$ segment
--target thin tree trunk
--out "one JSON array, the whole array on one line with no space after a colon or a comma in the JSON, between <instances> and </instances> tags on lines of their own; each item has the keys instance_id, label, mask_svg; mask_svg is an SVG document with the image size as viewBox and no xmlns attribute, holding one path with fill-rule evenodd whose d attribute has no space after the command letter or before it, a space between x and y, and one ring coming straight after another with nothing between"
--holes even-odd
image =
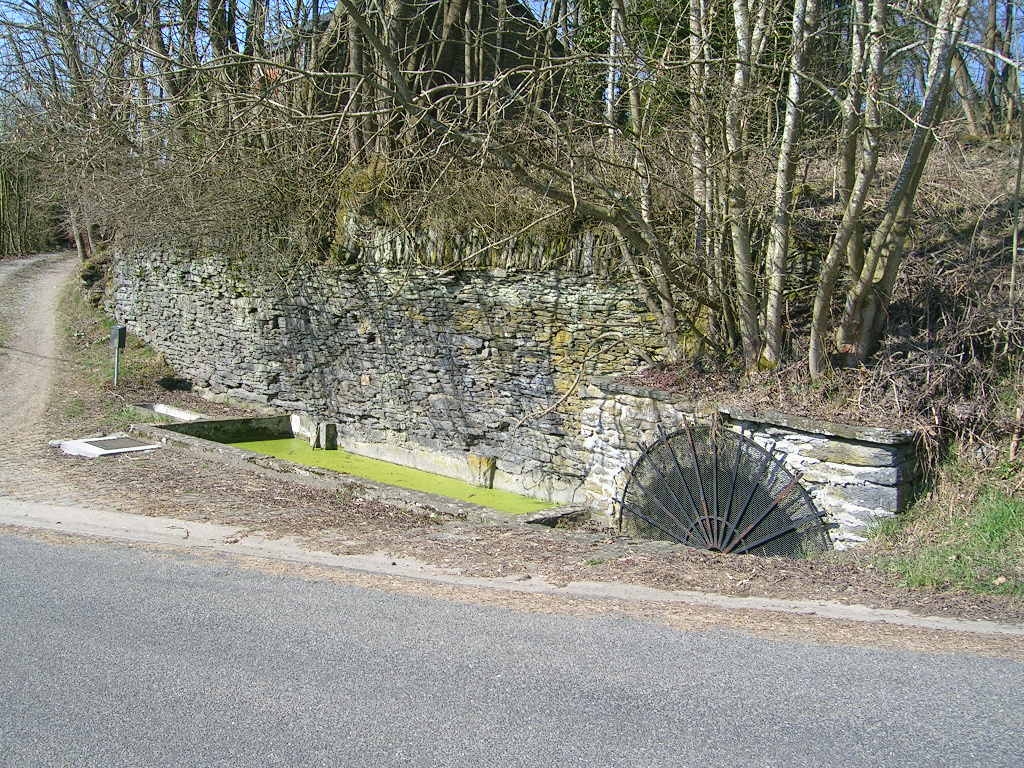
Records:
<instances>
[{"instance_id":1,"label":"thin tree trunk","mask_svg":"<svg viewBox=\"0 0 1024 768\"><path fill-rule=\"evenodd\" d=\"M607 128L609 151L614 148L616 136L617 112L617 94L620 75L621 19L621 6L619 0L611 0L609 12L609 40L605 100L605 117Z\"/></svg>"},{"instance_id":2,"label":"thin tree trunk","mask_svg":"<svg viewBox=\"0 0 1024 768\"><path fill-rule=\"evenodd\" d=\"M845 202L841 221L822 266L813 306L808 358L809 373L816 380L825 374L829 365L828 351L826 338L831 325L832 302L838 280L852 237L859 233L858 224L869 190L874 179L878 157L878 133L881 127L880 103L885 61L885 29L887 21L887 0L873 0L867 34L863 38L853 35L851 61L866 61L866 70L863 82L863 93L853 97L849 94L845 103L865 103L864 120L860 129L861 143L860 164L850 182L848 193L844 192ZM861 87L862 82L851 78L851 87Z\"/></svg>"},{"instance_id":3,"label":"thin tree trunk","mask_svg":"<svg viewBox=\"0 0 1024 768\"><path fill-rule=\"evenodd\" d=\"M761 355L761 341L760 314L754 262L751 249L746 190L746 136L743 123L743 112L750 82L754 40L749 8L745 0L733 0L733 17L736 36L736 61L725 113L725 135L728 154L727 166L728 216L734 262L738 311L744 362L748 370L756 369Z\"/></svg>"},{"instance_id":4,"label":"thin tree trunk","mask_svg":"<svg viewBox=\"0 0 1024 768\"><path fill-rule=\"evenodd\" d=\"M1015 32L1016 4L1017 0L1006 0L1004 8L1004 19L1003 32L1001 36L1001 52L1003 56L1003 62L999 80L1000 88L1005 104L1002 129L1005 136L1011 136L1021 113L1021 97L1019 75L1019 64L1015 64L1013 50Z\"/></svg>"},{"instance_id":5,"label":"thin tree trunk","mask_svg":"<svg viewBox=\"0 0 1024 768\"><path fill-rule=\"evenodd\" d=\"M149 17L146 31L149 44L156 53L154 58L159 78L159 82L167 100L169 113L175 120L175 131L179 137L184 137L186 130L184 123L184 106L186 94L178 72L174 67L163 35L163 25L159 0L154 0L149 7Z\"/></svg>"},{"instance_id":6,"label":"thin tree trunk","mask_svg":"<svg viewBox=\"0 0 1024 768\"><path fill-rule=\"evenodd\" d=\"M689 135L692 172L692 193L694 200L693 248L696 258L708 264L707 231L710 188L708 181L707 158L707 139L708 127L705 110L700 108L698 101L694 98L689 109ZM706 75L705 32L704 28L707 0L691 0L688 7L689 81L689 92L693 94L704 93L706 86Z\"/></svg>"},{"instance_id":7,"label":"thin tree trunk","mask_svg":"<svg viewBox=\"0 0 1024 768\"><path fill-rule=\"evenodd\" d=\"M79 218L73 206L69 212L69 223L77 254L79 261L85 261L87 257L87 253L86 246L83 240L81 229L79 223Z\"/></svg>"},{"instance_id":8,"label":"thin tree trunk","mask_svg":"<svg viewBox=\"0 0 1024 768\"><path fill-rule=\"evenodd\" d=\"M364 106L363 93L365 89L365 71L361 33L356 25L350 22L348 26L348 52L349 56L348 67L352 75L352 82L349 109L352 116L349 119L349 146L351 159L357 163L365 161L365 152L364 117L360 114Z\"/></svg>"},{"instance_id":9,"label":"thin tree trunk","mask_svg":"<svg viewBox=\"0 0 1024 768\"><path fill-rule=\"evenodd\" d=\"M998 0L988 0L985 29L983 38L984 46L990 53L982 55L983 73L983 80L982 91L985 98L988 115L988 122L994 125L1001 123L1001 118L998 94L998 75L997 60L995 54L998 44L999 31L997 19Z\"/></svg>"},{"instance_id":10,"label":"thin tree trunk","mask_svg":"<svg viewBox=\"0 0 1024 768\"><path fill-rule=\"evenodd\" d=\"M992 127L984 113L976 88L962 54L958 51L954 51L953 62L952 60L954 80L960 103L969 133L975 136L984 136L991 135Z\"/></svg>"},{"instance_id":11,"label":"thin tree trunk","mask_svg":"<svg viewBox=\"0 0 1024 768\"><path fill-rule=\"evenodd\" d=\"M816 14L816 0L796 0L793 8L792 31L793 36L786 110L776 170L773 211L766 261L768 266L768 293L764 332L765 338L764 356L769 363L776 365L783 359L783 338L782 321L790 229L790 208L792 204L792 187L797 160L796 148L801 126L801 76L806 55L809 26Z\"/></svg>"}]
</instances>

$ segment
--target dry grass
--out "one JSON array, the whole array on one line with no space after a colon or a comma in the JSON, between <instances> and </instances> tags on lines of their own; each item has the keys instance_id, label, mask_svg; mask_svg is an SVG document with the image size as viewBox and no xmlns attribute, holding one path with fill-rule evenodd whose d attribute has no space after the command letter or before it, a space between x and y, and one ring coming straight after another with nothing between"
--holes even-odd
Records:
<instances>
[{"instance_id":1,"label":"dry grass","mask_svg":"<svg viewBox=\"0 0 1024 768\"><path fill-rule=\"evenodd\" d=\"M1012 193L1016 149L996 141L966 145L955 137L945 137L936 145L921 186L905 258L893 294L886 333L878 351L865 367L835 369L819 381L811 381L806 364L807 333L820 259L837 216L833 165L811 165L800 189L801 200L794 215L794 246L808 263L805 275L793 274L786 313L792 362L773 370L747 374L733 361L702 360L674 368L649 369L629 376L631 383L674 392L698 405L731 404L841 422L916 430L934 455L957 437L996 443L1014 430L1016 406L1024 399L1024 308L1009 306L1010 255L1015 204ZM887 177L899 171L896 152L883 157L882 175ZM866 216L868 229L885 198L873 199Z\"/></svg>"}]
</instances>

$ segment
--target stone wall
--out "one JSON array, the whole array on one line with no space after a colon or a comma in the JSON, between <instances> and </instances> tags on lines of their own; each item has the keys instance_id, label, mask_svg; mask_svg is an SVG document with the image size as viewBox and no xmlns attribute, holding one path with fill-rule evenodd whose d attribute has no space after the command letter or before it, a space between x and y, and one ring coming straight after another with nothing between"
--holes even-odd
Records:
<instances>
[{"instance_id":1,"label":"stone wall","mask_svg":"<svg viewBox=\"0 0 1024 768\"><path fill-rule=\"evenodd\" d=\"M614 500L624 489L630 469L641 453L641 445L652 443L659 438L659 427L669 433L687 423L717 419L725 426L741 433L768 450L799 478L818 508L835 527L832 536L838 549L862 542L871 526L905 509L918 482L912 434L868 427L856 427L768 412L751 413L724 405L713 413L699 412L686 402L665 393L623 385L609 379L595 378L580 392L585 402L581 418L583 445L592 457L585 487L590 503L609 517L618 513Z\"/></svg>"},{"instance_id":2,"label":"stone wall","mask_svg":"<svg viewBox=\"0 0 1024 768\"><path fill-rule=\"evenodd\" d=\"M117 318L162 353L176 369L200 388L305 414L304 424L337 423L338 444L357 452L471 480L485 461L494 486L560 502L584 503L609 516L643 443L654 441L658 424L670 430L684 419L708 418L669 395L616 384L608 375L637 369L644 354L657 354L658 339L653 322L626 285L582 270L536 272L492 267L457 271L379 258L356 265L298 265L287 269L253 268L251 260L167 250L119 254L115 261L113 303ZM871 524L904 508L915 481L910 435L797 419L780 414L748 414L723 406L714 416L775 452L791 470L797 471L820 509L839 527L835 537L840 547L860 540Z\"/></svg>"},{"instance_id":3,"label":"stone wall","mask_svg":"<svg viewBox=\"0 0 1024 768\"><path fill-rule=\"evenodd\" d=\"M579 443L581 402L576 385L590 375L636 369L640 351L655 352L659 342L654 327L628 289L586 274L517 272L500 269L449 271L411 265L365 264L357 267L310 265L293 267L289 272L250 269L244 260L185 254L171 249L120 255L115 259L113 303L116 317L162 353L180 373L202 389L309 414L315 421L338 422L340 444L351 447L389 446L389 456L413 464L425 451L496 456L495 486L565 502L580 500L589 460Z\"/></svg>"},{"instance_id":4,"label":"stone wall","mask_svg":"<svg viewBox=\"0 0 1024 768\"><path fill-rule=\"evenodd\" d=\"M495 243L493 238L483 233L471 231L460 233L397 229L354 216L346 218L335 245L336 255L355 263L390 267L409 266L471 270L513 270L522 273L556 272L571 275L602 276L608 278L619 276L622 271L618 244L611 232L597 230L539 240L528 235L506 237Z\"/></svg>"}]
</instances>

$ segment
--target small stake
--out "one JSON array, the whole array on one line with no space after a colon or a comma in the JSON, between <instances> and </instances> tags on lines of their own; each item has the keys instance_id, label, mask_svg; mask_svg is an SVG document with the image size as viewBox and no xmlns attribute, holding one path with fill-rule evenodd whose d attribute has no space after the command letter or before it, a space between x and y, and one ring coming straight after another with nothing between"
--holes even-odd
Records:
<instances>
[{"instance_id":1,"label":"small stake","mask_svg":"<svg viewBox=\"0 0 1024 768\"><path fill-rule=\"evenodd\" d=\"M113 387L117 389L119 378L120 350L125 348L126 342L126 327L122 325L115 325L111 330L111 344L114 350Z\"/></svg>"}]
</instances>

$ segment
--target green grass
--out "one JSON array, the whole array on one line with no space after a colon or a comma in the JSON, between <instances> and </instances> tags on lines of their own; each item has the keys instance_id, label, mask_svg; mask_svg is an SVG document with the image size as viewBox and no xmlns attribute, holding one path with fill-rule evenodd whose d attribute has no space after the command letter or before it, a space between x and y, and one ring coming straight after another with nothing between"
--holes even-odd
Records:
<instances>
[{"instance_id":1,"label":"green grass","mask_svg":"<svg viewBox=\"0 0 1024 768\"><path fill-rule=\"evenodd\" d=\"M917 588L960 589L982 593L1024 597L1024 500L1008 481L1019 477L1019 468L1004 466L991 469L974 468L967 462L954 460L940 479L938 498L923 499L905 518L887 522L874 531L879 546L878 564L898 574L907 586Z\"/></svg>"},{"instance_id":2,"label":"green grass","mask_svg":"<svg viewBox=\"0 0 1024 768\"><path fill-rule=\"evenodd\" d=\"M231 443L237 447L311 466L328 469L396 486L440 495L469 502L511 514L525 514L554 506L550 502L527 497L505 491L477 487L458 480L410 468L384 461L363 457L341 450L318 450L311 448L307 441L296 438L281 438L271 440Z\"/></svg>"},{"instance_id":3,"label":"green grass","mask_svg":"<svg viewBox=\"0 0 1024 768\"><path fill-rule=\"evenodd\" d=\"M67 287L61 299L59 315L64 322L65 339L70 338L82 352L78 363L94 383L100 386L112 386L114 365L110 334L114 324L113 320L99 309L90 305L77 285L72 284ZM147 383L156 375L162 374L165 367L171 373L160 356L136 337L129 334L125 349L121 351L120 362L119 385L129 389L143 383Z\"/></svg>"}]
</instances>

